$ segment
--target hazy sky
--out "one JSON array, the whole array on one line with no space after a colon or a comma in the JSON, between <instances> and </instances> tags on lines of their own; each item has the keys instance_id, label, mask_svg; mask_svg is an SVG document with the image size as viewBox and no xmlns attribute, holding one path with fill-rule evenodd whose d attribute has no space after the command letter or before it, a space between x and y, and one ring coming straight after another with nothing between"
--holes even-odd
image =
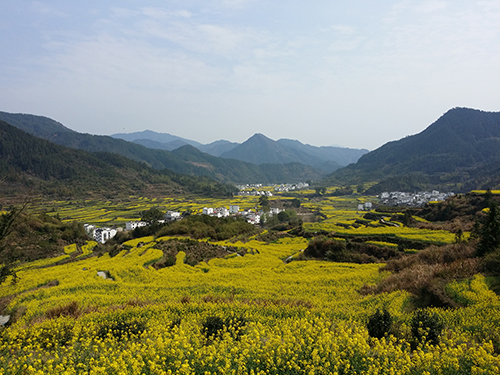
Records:
<instances>
[{"instance_id":1,"label":"hazy sky","mask_svg":"<svg viewBox=\"0 0 500 375\"><path fill-rule=\"evenodd\" d=\"M500 112L500 1L455 1L291 0L142 0L58 1L0 0L0 110L48 116L77 131L98 134L151 130L168 133L206 143L221 139L242 142L258 131L273 139L288 138L318 146L335 144L350 147L374 149L389 141L420 132L452 107L467 107Z\"/></svg>"}]
</instances>

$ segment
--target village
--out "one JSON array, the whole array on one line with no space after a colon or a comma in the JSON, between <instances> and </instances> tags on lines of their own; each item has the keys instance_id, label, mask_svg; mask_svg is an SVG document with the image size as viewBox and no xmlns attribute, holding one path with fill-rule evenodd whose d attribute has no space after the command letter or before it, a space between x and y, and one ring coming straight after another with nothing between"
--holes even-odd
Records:
<instances>
[{"instance_id":1,"label":"village","mask_svg":"<svg viewBox=\"0 0 500 375\"><path fill-rule=\"evenodd\" d=\"M428 193L427 191L411 193L395 191L391 192L385 192L381 193L379 197L380 199L379 204L389 206L398 206L417 207L421 207L430 202L436 202L443 201L449 197L453 196L455 194L452 192L444 193L434 190Z\"/></svg>"},{"instance_id":2,"label":"village","mask_svg":"<svg viewBox=\"0 0 500 375\"><path fill-rule=\"evenodd\" d=\"M266 215L269 217L277 215L283 210L279 208L270 208L269 212L264 213L261 209L261 211L249 209L240 211L240 207L237 205L230 205L229 208L225 207L211 208L213 207L204 207L201 212L202 215L207 215L220 218L227 217L243 217L247 222L255 225L259 225L263 216ZM94 225L88 224L84 224L84 227L88 235L97 242L103 244L107 241L115 236L118 232L125 231L130 231L139 227L143 227L149 225L149 223L145 221L130 221L125 224L125 227L97 227ZM164 218L157 222L163 224L173 221L180 220L184 217L179 211L168 211L164 214Z\"/></svg>"}]
</instances>

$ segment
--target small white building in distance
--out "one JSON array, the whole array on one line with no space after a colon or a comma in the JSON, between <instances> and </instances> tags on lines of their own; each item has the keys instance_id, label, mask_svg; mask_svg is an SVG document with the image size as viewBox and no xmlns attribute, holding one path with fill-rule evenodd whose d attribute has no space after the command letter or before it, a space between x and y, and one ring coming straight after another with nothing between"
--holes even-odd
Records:
<instances>
[{"instance_id":1,"label":"small white building in distance","mask_svg":"<svg viewBox=\"0 0 500 375\"><path fill-rule=\"evenodd\" d=\"M104 244L106 241L112 238L116 235L117 231L116 229L110 228L96 228L94 232L94 239L96 242Z\"/></svg>"},{"instance_id":2,"label":"small white building in distance","mask_svg":"<svg viewBox=\"0 0 500 375\"><path fill-rule=\"evenodd\" d=\"M239 206L237 205L230 205L229 212L231 214L235 214L239 212Z\"/></svg>"},{"instance_id":3,"label":"small white building in distance","mask_svg":"<svg viewBox=\"0 0 500 375\"><path fill-rule=\"evenodd\" d=\"M126 230L128 231L136 229L138 227L142 227L147 225L147 223L142 221L130 221L126 223L125 231Z\"/></svg>"},{"instance_id":4,"label":"small white building in distance","mask_svg":"<svg viewBox=\"0 0 500 375\"><path fill-rule=\"evenodd\" d=\"M214 211L214 210L215 209L211 208L204 207L202 210L202 214L207 215L213 215Z\"/></svg>"},{"instance_id":5,"label":"small white building in distance","mask_svg":"<svg viewBox=\"0 0 500 375\"><path fill-rule=\"evenodd\" d=\"M84 228L87 234L94 236L93 235L93 233L95 229L95 225L88 224L84 224Z\"/></svg>"},{"instance_id":6,"label":"small white building in distance","mask_svg":"<svg viewBox=\"0 0 500 375\"><path fill-rule=\"evenodd\" d=\"M221 208L216 208L214 211L214 216L215 214L218 218L225 217L229 216L229 210L225 207L219 207Z\"/></svg>"},{"instance_id":7,"label":"small white building in distance","mask_svg":"<svg viewBox=\"0 0 500 375\"><path fill-rule=\"evenodd\" d=\"M182 217L181 216L180 212L172 211L167 211L165 214L165 221L171 221L178 220Z\"/></svg>"}]
</instances>

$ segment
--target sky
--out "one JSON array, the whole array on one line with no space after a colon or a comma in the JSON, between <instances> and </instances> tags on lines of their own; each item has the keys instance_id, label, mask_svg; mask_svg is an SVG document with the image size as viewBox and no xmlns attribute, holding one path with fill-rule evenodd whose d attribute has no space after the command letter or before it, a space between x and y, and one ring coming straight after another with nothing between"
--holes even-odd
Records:
<instances>
[{"instance_id":1,"label":"sky","mask_svg":"<svg viewBox=\"0 0 500 375\"><path fill-rule=\"evenodd\" d=\"M52 1L0 0L0 111L47 116L76 131L103 135L149 130L171 134L205 143L221 139L241 143L258 132L272 139L289 138L317 146L339 145L344 147L374 149L387 142L420 132L451 108L464 107L500 112L500 1L442 0L404 1L270 0L122 0Z\"/></svg>"}]
</instances>

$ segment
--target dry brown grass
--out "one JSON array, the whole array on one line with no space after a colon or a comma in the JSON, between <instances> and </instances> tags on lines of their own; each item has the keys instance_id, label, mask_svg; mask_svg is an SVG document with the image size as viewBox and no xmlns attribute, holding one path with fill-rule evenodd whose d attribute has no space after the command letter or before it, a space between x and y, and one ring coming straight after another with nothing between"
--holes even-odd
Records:
<instances>
[{"instance_id":1,"label":"dry brown grass","mask_svg":"<svg viewBox=\"0 0 500 375\"><path fill-rule=\"evenodd\" d=\"M457 307L458 303L454 301L446 294L445 287L451 280L464 279L472 276L481 271L481 260L474 257L475 245L467 243L460 243L440 247L432 246L416 254L390 261L381 270L395 272L375 286L364 286L359 292L363 294L392 292L398 290L406 290L415 297L415 305L420 306Z\"/></svg>"}]
</instances>

